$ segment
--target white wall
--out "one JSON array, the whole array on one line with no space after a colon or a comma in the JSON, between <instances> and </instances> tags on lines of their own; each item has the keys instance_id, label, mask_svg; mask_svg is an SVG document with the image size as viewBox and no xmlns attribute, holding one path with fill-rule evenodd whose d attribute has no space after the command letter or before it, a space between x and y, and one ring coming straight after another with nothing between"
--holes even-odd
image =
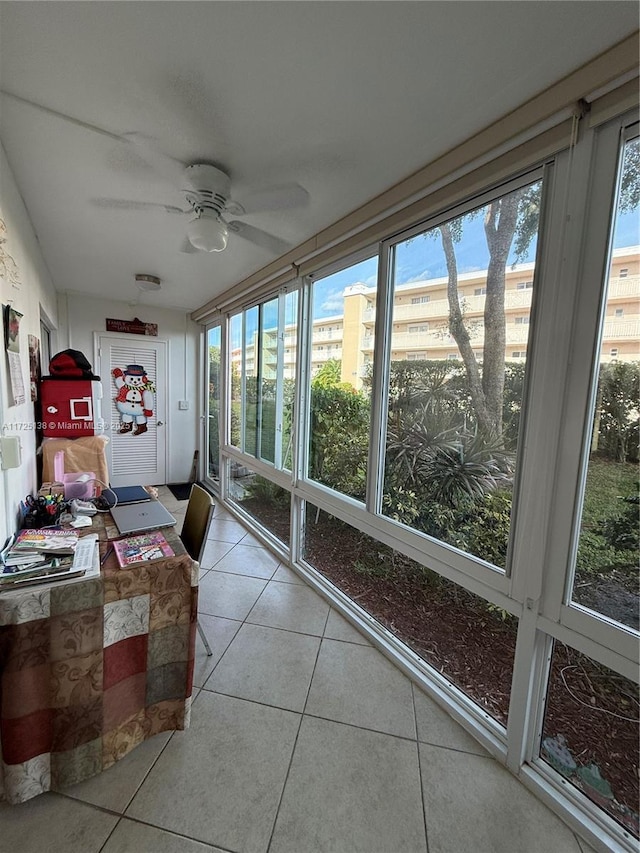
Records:
<instances>
[{"instance_id":1,"label":"white wall","mask_svg":"<svg viewBox=\"0 0 640 853\"><path fill-rule=\"evenodd\" d=\"M51 277L46 267L27 211L18 190L3 149L0 145L0 215L6 226L5 242L0 245L0 301L3 305L10 303L15 310L23 314L20 326L20 358L26 397L25 404L14 406L10 390L7 360L2 333L2 354L0 358L0 428L3 435L20 435L23 461L21 468L0 472L0 545L16 527L19 502L37 486L35 447L34 410L29 391L29 371L28 334L40 337L40 314L41 308L53 325L57 325L56 295ZM16 264L20 284L13 284L1 260L4 253L8 254ZM11 264L11 260L5 258L5 264Z\"/></svg>"},{"instance_id":2,"label":"white wall","mask_svg":"<svg viewBox=\"0 0 640 853\"><path fill-rule=\"evenodd\" d=\"M81 350L92 364L94 360L94 332L105 332L107 317L130 320L137 316L146 321L158 324L158 338L168 341L169 356L168 419L167 427L168 451L167 482L183 482L189 478L194 451L199 441L201 395L198 374L200 368L198 354L201 327L191 321L185 312L90 297L78 294L57 293L44 261L27 211L21 198L4 152L0 145L0 215L6 226L6 241L0 245L0 303L10 305L24 315L20 327L20 356L26 395L25 404L13 406L3 337L0 359L0 427L2 435L20 435L23 461L21 468L0 472L0 545L17 526L19 501L38 487L35 449L36 441L34 410L29 391L28 334L40 336L40 316L41 310L53 326L52 353L69 348ZM2 250L12 257L18 269L21 284L13 285L2 269ZM189 400L189 411L178 411L178 400ZM103 377L105 395L109 393L109 382ZM43 365L43 372L47 372L48 365Z\"/></svg>"},{"instance_id":3,"label":"white wall","mask_svg":"<svg viewBox=\"0 0 640 853\"><path fill-rule=\"evenodd\" d=\"M168 455L167 482L183 482L189 479L194 451L198 446L200 425L199 340L201 327L190 320L185 312L155 307L150 304L153 296L145 295L141 304L132 305L125 302L94 298L76 293L60 293L58 301L58 310L63 331L58 340L58 350L71 348L82 351L94 367L94 333L104 333L106 329L106 317L133 321L135 317L158 325L158 340L168 340L168 350L167 426ZM102 375L103 398L112 397L111 377ZM178 400L188 400L190 409L182 412L178 409ZM138 297L132 279L132 296ZM130 337L135 342L136 334ZM154 338L148 338L148 342L153 342Z\"/></svg>"}]
</instances>

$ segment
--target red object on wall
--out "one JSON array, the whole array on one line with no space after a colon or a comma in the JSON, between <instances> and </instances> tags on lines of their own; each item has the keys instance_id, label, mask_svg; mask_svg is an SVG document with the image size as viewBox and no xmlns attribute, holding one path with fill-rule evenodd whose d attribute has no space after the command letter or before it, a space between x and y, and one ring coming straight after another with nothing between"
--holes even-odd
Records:
<instances>
[{"instance_id":1,"label":"red object on wall","mask_svg":"<svg viewBox=\"0 0 640 853\"><path fill-rule=\"evenodd\" d=\"M44 378L40 384L40 394L42 425L42 432L45 437L74 438L95 435L98 431L97 422L100 417L100 401L102 397L102 382L81 379L69 380L54 378Z\"/></svg>"}]
</instances>

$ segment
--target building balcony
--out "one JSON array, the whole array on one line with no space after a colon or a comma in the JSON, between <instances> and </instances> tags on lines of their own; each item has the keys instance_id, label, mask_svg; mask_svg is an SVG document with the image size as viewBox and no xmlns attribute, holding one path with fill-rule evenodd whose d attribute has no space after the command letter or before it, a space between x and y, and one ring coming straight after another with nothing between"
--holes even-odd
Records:
<instances>
[{"instance_id":1,"label":"building balcony","mask_svg":"<svg viewBox=\"0 0 640 853\"><path fill-rule=\"evenodd\" d=\"M640 299L640 275L634 275L625 277L613 277L609 280L608 297L608 301L615 299L633 298Z\"/></svg>"},{"instance_id":2,"label":"building balcony","mask_svg":"<svg viewBox=\"0 0 640 853\"><path fill-rule=\"evenodd\" d=\"M627 341L632 340L640 341L640 319L631 320L619 319L607 319L604 324L603 335L603 339L609 342L617 340L623 340Z\"/></svg>"}]
</instances>

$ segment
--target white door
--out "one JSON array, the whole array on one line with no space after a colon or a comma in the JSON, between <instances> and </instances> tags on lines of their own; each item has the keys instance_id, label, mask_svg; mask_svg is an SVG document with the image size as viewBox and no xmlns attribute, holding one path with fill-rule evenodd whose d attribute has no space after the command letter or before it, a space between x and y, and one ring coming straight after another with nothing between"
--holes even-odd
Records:
<instances>
[{"instance_id":1,"label":"white door","mask_svg":"<svg viewBox=\"0 0 640 853\"><path fill-rule=\"evenodd\" d=\"M166 478L167 429L166 425L167 375L166 341L143 336L121 336L115 333L95 334L96 355L95 362L103 386L102 416L104 423L104 433L109 436L107 455L111 486L165 484ZM128 405L144 395L144 404ZM114 377L113 370L121 371L123 375ZM144 415L144 411L151 411L152 415ZM151 396L146 392L152 387Z\"/></svg>"}]
</instances>

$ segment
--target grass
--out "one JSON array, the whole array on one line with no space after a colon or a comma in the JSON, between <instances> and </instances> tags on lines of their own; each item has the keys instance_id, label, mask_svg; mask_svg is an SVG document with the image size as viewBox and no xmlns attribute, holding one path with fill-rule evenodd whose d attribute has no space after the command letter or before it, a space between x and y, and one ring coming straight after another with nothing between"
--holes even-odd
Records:
<instances>
[{"instance_id":1,"label":"grass","mask_svg":"<svg viewBox=\"0 0 640 853\"><path fill-rule=\"evenodd\" d=\"M620 498L637 493L639 480L639 469L637 465L632 463L620 463L594 457L589 461L583 511L582 522L583 529L592 529L602 520L617 514L624 506Z\"/></svg>"}]
</instances>

